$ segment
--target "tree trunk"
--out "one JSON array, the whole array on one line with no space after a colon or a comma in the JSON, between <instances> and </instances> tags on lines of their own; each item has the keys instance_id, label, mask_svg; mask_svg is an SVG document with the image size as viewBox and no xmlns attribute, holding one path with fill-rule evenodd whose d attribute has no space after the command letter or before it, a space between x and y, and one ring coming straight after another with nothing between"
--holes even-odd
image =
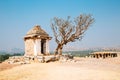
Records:
<instances>
[{"instance_id":1,"label":"tree trunk","mask_svg":"<svg viewBox=\"0 0 120 80\"><path fill-rule=\"evenodd\" d=\"M54 55L58 55L56 54L61 55L62 55L62 53L63 45L59 44L58 45L54 53Z\"/></svg>"},{"instance_id":2,"label":"tree trunk","mask_svg":"<svg viewBox=\"0 0 120 80\"><path fill-rule=\"evenodd\" d=\"M62 50L63 46L62 45L59 49L59 50L58 54L61 55L62 55Z\"/></svg>"}]
</instances>

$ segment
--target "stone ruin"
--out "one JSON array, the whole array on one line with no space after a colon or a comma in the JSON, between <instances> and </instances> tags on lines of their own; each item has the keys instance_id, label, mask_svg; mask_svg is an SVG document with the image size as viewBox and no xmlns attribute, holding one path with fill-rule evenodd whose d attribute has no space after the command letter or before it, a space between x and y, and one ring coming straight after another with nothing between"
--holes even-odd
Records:
<instances>
[{"instance_id":1,"label":"stone ruin","mask_svg":"<svg viewBox=\"0 0 120 80\"><path fill-rule=\"evenodd\" d=\"M65 54L63 55L59 56L61 55L56 55L55 57L55 55L41 56L16 56L8 57L10 58L6 60L7 63L12 64L24 64L37 63L46 63L55 61L66 62L76 62L73 60L73 56L71 55Z\"/></svg>"},{"instance_id":2,"label":"stone ruin","mask_svg":"<svg viewBox=\"0 0 120 80\"><path fill-rule=\"evenodd\" d=\"M12 63L17 64L28 64L36 62L44 63L45 61L46 63L50 61L55 61L55 57L53 56L11 56L13 57L9 57L8 61L7 59L6 61L11 64L14 64Z\"/></svg>"},{"instance_id":3,"label":"stone ruin","mask_svg":"<svg viewBox=\"0 0 120 80\"><path fill-rule=\"evenodd\" d=\"M51 37L38 25L36 26L34 26L31 30L30 29L24 37L25 47L25 54L23 55L28 56L36 56L47 55L51 54L49 52L49 39L50 41L52 37Z\"/></svg>"},{"instance_id":4,"label":"stone ruin","mask_svg":"<svg viewBox=\"0 0 120 80\"><path fill-rule=\"evenodd\" d=\"M94 52L89 54L90 56L88 57L95 58L103 58L103 59L107 58L111 58L118 57L120 53L120 52L116 52L106 51L102 51L100 52Z\"/></svg>"},{"instance_id":5,"label":"stone ruin","mask_svg":"<svg viewBox=\"0 0 120 80\"><path fill-rule=\"evenodd\" d=\"M41 62L41 63L53 61L59 61L57 60L62 61L68 61L69 58L69 60L73 59L73 56L71 55L64 55L60 56L56 55L57 56L53 55L50 55L49 50L49 39L50 41L52 37L51 37L38 25L36 26L34 26L31 30L30 29L24 37L25 47L25 52L24 56L15 56L11 57L7 60L6 61L11 64L13 63L20 64L26 64L34 62Z\"/></svg>"}]
</instances>

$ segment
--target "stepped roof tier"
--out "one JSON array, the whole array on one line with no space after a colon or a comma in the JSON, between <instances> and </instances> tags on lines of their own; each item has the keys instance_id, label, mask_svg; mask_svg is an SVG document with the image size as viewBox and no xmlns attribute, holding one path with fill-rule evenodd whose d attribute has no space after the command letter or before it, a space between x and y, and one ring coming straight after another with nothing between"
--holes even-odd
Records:
<instances>
[{"instance_id":1,"label":"stepped roof tier","mask_svg":"<svg viewBox=\"0 0 120 80\"><path fill-rule=\"evenodd\" d=\"M49 37L49 35L38 25L34 26L31 30L28 31L24 38L24 39L37 37L40 38L46 38L51 39L51 37Z\"/></svg>"}]
</instances>

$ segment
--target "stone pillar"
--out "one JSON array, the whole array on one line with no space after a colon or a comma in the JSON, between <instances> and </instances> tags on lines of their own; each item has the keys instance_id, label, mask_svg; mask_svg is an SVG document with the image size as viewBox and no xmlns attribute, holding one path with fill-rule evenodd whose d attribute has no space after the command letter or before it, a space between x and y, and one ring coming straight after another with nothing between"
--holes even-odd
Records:
<instances>
[{"instance_id":1,"label":"stone pillar","mask_svg":"<svg viewBox=\"0 0 120 80\"><path fill-rule=\"evenodd\" d=\"M40 55L41 53L41 39L37 39L36 42L37 55Z\"/></svg>"},{"instance_id":2,"label":"stone pillar","mask_svg":"<svg viewBox=\"0 0 120 80\"><path fill-rule=\"evenodd\" d=\"M41 39L39 39L39 52L41 56Z\"/></svg>"},{"instance_id":3,"label":"stone pillar","mask_svg":"<svg viewBox=\"0 0 120 80\"><path fill-rule=\"evenodd\" d=\"M49 40L46 40L46 54L49 54Z\"/></svg>"},{"instance_id":4,"label":"stone pillar","mask_svg":"<svg viewBox=\"0 0 120 80\"><path fill-rule=\"evenodd\" d=\"M32 55L37 56L37 44L36 46L37 40L35 38L34 43L34 54Z\"/></svg>"},{"instance_id":5,"label":"stone pillar","mask_svg":"<svg viewBox=\"0 0 120 80\"><path fill-rule=\"evenodd\" d=\"M101 53L102 57L100 58L103 58L103 53L102 55Z\"/></svg>"}]
</instances>

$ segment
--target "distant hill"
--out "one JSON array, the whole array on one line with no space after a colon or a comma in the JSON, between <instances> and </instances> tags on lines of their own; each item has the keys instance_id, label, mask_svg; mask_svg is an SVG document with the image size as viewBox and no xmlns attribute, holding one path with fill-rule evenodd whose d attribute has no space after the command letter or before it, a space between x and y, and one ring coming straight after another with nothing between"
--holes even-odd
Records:
<instances>
[{"instance_id":1,"label":"distant hill","mask_svg":"<svg viewBox=\"0 0 120 80\"><path fill-rule=\"evenodd\" d=\"M109 48L90 48L82 50L78 50L74 51L76 50L72 51L63 51L63 54L72 54L74 56L80 57L84 57L89 56L89 53L91 53L99 51L115 51L119 52L120 50L120 48L119 47L115 48L111 48L113 47ZM52 50L51 54L55 53L53 52Z\"/></svg>"},{"instance_id":2,"label":"distant hill","mask_svg":"<svg viewBox=\"0 0 120 80\"><path fill-rule=\"evenodd\" d=\"M6 50L0 50L0 54L12 54L10 55L17 54L24 54L24 50L22 49L16 48L12 48L14 49Z\"/></svg>"}]
</instances>

